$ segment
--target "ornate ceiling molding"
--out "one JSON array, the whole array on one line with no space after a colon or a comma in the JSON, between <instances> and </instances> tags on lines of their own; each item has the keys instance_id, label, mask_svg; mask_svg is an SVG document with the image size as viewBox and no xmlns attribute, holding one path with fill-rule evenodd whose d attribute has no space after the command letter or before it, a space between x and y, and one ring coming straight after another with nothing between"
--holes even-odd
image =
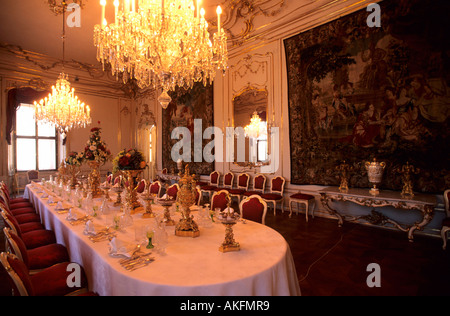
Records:
<instances>
[{"instance_id":1,"label":"ornate ceiling molding","mask_svg":"<svg viewBox=\"0 0 450 316\"><path fill-rule=\"evenodd\" d=\"M224 25L230 35L230 40L234 46L240 46L245 43L246 39L252 36L256 30L255 25L256 19L259 17L277 17L282 11L286 4L286 0L233 0L224 2L221 6L225 8L225 15L226 17ZM245 26L238 31L233 30L240 25Z\"/></svg>"}]
</instances>

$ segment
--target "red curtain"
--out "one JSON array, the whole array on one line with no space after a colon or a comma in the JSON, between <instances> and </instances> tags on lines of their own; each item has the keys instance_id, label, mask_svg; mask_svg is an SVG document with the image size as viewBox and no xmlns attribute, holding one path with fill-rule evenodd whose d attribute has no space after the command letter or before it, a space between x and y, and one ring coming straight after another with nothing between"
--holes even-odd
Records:
<instances>
[{"instance_id":1,"label":"red curtain","mask_svg":"<svg viewBox=\"0 0 450 316\"><path fill-rule=\"evenodd\" d=\"M37 91L31 88L17 88L11 89L8 93L8 100L6 112L7 117L6 128L6 139L9 145L11 145L11 134L16 116L16 111L21 103L32 104L36 101L38 101L48 95L50 93L47 91Z\"/></svg>"}]
</instances>

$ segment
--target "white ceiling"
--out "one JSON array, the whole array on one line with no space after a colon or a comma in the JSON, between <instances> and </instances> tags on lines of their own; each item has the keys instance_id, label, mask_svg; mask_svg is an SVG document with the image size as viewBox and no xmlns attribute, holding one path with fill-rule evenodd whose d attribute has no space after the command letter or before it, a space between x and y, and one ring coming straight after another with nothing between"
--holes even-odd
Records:
<instances>
[{"instance_id":1,"label":"white ceiling","mask_svg":"<svg viewBox=\"0 0 450 316\"><path fill-rule=\"evenodd\" d=\"M47 0L0 0L0 43L5 43L20 46L22 49L43 54L47 56L59 59L63 58L61 37L62 33L63 18L62 15L55 15L51 10ZM101 11L100 0L83 0L84 7L81 11L81 28L72 28L66 27L66 50L65 57L66 61L71 60L87 63L94 65L98 64L96 57L96 49L93 44L93 34L94 26L100 22L101 16ZM108 0L106 18L110 21L114 20L114 7L112 4L112 0ZM206 4L207 16L215 14L215 10ZM61 0L56 0L56 3L61 3ZM67 1L67 3L72 3L72 1ZM219 2L213 0L210 2Z\"/></svg>"},{"instance_id":2,"label":"white ceiling","mask_svg":"<svg viewBox=\"0 0 450 316\"><path fill-rule=\"evenodd\" d=\"M43 54L55 58L62 59L62 42L61 38L62 32L63 19L62 15L55 15L50 9L47 0L0 0L0 42L19 46L23 49ZM96 50L93 44L93 31L94 25L99 23L101 12L101 8L98 1L92 0L88 0L81 12L81 28L66 28L66 60L75 60L92 64L96 64Z\"/></svg>"}]
</instances>

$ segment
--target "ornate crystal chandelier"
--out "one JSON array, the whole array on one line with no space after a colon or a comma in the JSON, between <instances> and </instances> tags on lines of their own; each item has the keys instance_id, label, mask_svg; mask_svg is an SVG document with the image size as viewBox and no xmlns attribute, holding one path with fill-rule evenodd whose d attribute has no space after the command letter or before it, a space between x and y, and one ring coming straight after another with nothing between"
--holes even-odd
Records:
<instances>
[{"instance_id":1,"label":"ornate crystal chandelier","mask_svg":"<svg viewBox=\"0 0 450 316\"><path fill-rule=\"evenodd\" d=\"M193 0L115 0L115 23L108 24L105 18L106 0L99 0L102 7L102 13L101 24L95 26L94 35L94 43L97 48L97 58L103 65L110 64L112 73L117 79L120 73L125 84L129 79L134 78L140 88L150 87L157 88L159 84L163 91L159 99L164 109L172 102L167 91L173 91L178 86L192 88L195 82L201 82L205 85L213 81L217 70L227 70L227 37L219 22L222 11L219 5L217 10L218 18L218 32L213 35L213 41L211 41L204 9L200 9L200 0L194 5Z\"/></svg>"},{"instance_id":2,"label":"ornate crystal chandelier","mask_svg":"<svg viewBox=\"0 0 450 316\"><path fill-rule=\"evenodd\" d=\"M250 121L250 124L248 125L244 128L246 138L247 137L256 139L263 135L267 134L267 125L266 123L261 121L261 119L256 111L255 111Z\"/></svg>"},{"instance_id":3,"label":"ornate crystal chandelier","mask_svg":"<svg viewBox=\"0 0 450 316\"><path fill-rule=\"evenodd\" d=\"M71 87L68 77L64 72L65 38L65 9L67 6L65 1L63 1L62 6L64 7L63 14L63 34L62 38L63 44L63 71L60 75L56 83L56 85L52 86L52 92L46 97L38 102L34 101L35 113L35 117L38 121L42 121L53 125L64 138L70 129L80 127L85 127L91 123L90 112L90 107L79 100L77 96L75 96L75 89Z\"/></svg>"}]
</instances>

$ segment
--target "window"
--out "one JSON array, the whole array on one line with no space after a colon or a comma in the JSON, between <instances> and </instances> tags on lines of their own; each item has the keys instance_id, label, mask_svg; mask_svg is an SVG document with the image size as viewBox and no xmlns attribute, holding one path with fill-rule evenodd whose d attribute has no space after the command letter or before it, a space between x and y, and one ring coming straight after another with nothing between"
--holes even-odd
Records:
<instances>
[{"instance_id":1,"label":"window","mask_svg":"<svg viewBox=\"0 0 450 316\"><path fill-rule=\"evenodd\" d=\"M57 152L57 137L56 130L53 126L36 121L34 117L34 106L27 104L21 104L16 113L15 131L16 147L16 167L17 171L37 170L43 171L48 170L56 170Z\"/></svg>"}]
</instances>

